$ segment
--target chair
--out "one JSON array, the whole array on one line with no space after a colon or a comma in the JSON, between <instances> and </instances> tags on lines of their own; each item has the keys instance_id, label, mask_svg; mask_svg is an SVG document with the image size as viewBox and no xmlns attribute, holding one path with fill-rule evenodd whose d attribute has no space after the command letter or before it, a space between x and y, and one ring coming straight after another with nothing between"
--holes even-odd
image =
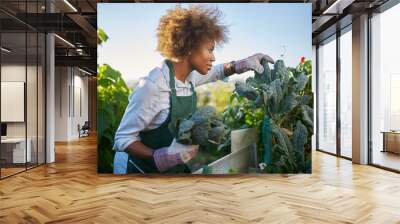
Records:
<instances>
[{"instance_id":1,"label":"chair","mask_svg":"<svg viewBox=\"0 0 400 224\"><path fill-rule=\"evenodd\" d=\"M79 138L84 137L90 136L89 135L90 124L89 121L85 121L85 122L81 127L78 123L78 128Z\"/></svg>"}]
</instances>

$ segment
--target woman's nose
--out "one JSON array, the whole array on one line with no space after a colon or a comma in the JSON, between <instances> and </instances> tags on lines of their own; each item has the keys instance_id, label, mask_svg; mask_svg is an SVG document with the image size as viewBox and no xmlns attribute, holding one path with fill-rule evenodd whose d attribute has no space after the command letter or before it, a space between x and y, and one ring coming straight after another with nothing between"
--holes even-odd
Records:
<instances>
[{"instance_id":1,"label":"woman's nose","mask_svg":"<svg viewBox=\"0 0 400 224\"><path fill-rule=\"evenodd\" d=\"M213 54L211 56L211 61L214 62L215 60L215 58Z\"/></svg>"}]
</instances>

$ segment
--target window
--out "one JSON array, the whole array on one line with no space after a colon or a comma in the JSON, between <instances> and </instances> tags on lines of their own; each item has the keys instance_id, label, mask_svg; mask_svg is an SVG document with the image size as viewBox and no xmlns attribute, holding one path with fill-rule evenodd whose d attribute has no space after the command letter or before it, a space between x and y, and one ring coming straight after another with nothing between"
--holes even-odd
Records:
<instances>
[{"instance_id":1,"label":"window","mask_svg":"<svg viewBox=\"0 0 400 224\"><path fill-rule=\"evenodd\" d=\"M398 52L400 52L400 34L398 31L398 23L400 20L400 3L379 14L374 14L371 20L371 75L370 121L372 148L371 156L373 164L397 170L400 170L400 132L394 132L400 130L400 70Z\"/></svg>"},{"instance_id":2,"label":"window","mask_svg":"<svg viewBox=\"0 0 400 224\"><path fill-rule=\"evenodd\" d=\"M351 26L349 26L343 30L342 30L340 38L340 154L345 157L352 158L352 37Z\"/></svg>"},{"instance_id":3,"label":"window","mask_svg":"<svg viewBox=\"0 0 400 224\"><path fill-rule=\"evenodd\" d=\"M333 36L320 45L318 49L318 100L318 149L332 153L336 153L336 83L336 36Z\"/></svg>"},{"instance_id":4,"label":"window","mask_svg":"<svg viewBox=\"0 0 400 224\"><path fill-rule=\"evenodd\" d=\"M4 178L11 175L18 173L45 163L45 67L44 69L46 55L45 50L45 35L34 28L29 26L7 14L0 12L0 20L2 23L0 31L0 43L1 49L0 66L1 98L0 111L3 116L1 119L1 123L4 128L2 132L2 138L0 146L0 178ZM1 1L0 6L18 6L18 13L44 13L40 6L45 4L45 1L23 2L10 1L6 2Z\"/></svg>"}]
</instances>

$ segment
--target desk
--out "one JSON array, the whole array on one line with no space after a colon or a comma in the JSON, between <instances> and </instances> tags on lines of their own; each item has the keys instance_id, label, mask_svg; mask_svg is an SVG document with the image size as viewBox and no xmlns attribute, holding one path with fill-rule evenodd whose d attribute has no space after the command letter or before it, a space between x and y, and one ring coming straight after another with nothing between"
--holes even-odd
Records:
<instances>
[{"instance_id":1,"label":"desk","mask_svg":"<svg viewBox=\"0 0 400 224\"><path fill-rule=\"evenodd\" d=\"M383 133L383 151L381 152L390 152L400 154L400 133L399 131L393 132L395 131L387 131L383 132L380 133Z\"/></svg>"},{"instance_id":2,"label":"desk","mask_svg":"<svg viewBox=\"0 0 400 224\"><path fill-rule=\"evenodd\" d=\"M25 149L25 138L8 138L4 139L1 139L1 151L2 149L1 155L2 159L3 159L8 163L20 163L31 162L31 148L32 142L30 138L27 138L27 143L26 152Z\"/></svg>"}]
</instances>

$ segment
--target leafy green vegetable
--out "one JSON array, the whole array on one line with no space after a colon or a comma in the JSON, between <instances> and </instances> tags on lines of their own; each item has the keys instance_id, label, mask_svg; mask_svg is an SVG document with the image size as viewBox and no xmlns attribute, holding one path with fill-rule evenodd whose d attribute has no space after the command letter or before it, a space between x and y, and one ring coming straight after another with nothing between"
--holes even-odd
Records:
<instances>
[{"instance_id":1,"label":"leafy green vegetable","mask_svg":"<svg viewBox=\"0 0 400 224\"><path fill-rule=\"evenodd\" d=\"M264 68L264 73L255 73L254 77L247 78L245 82L236 83L234 92L231 98L231 105L227 107L223 113L223 118L226 124L232 129L253 127L260 128L260 143L259 153L262 154L260 162L267 165L261 169L265 172L281 172L286 173L311 172L311 135L313 131L313 94L311 90L311 61L302 62L295 68L286 67L283 60L277 60L271 70L266 60L261 62Z\"/></svg>"},{"instance_id":2,"label":"leafy green vegetable","mask_svg":"<svg viewBox=\"0 0 400 224\"><path fill-rule=\"evenodd\" d=\"M296 124L296 126L295 130L293 134L292 140L292 144L293 144L296 156L296 160L298 161L298 165L302 168L304 167L304 145L305 145L307 141L308 133L307 129L302 123L299 119Z\"/></svg>"},{"instance_id":3,"label":"leafy green vegetable","mask_svg":"<svg viewBox=\"0 0 400 224\"><path fill-rule=\"evenodd\" d=\"M235 91L240 95L250 100L256 100L257 96L258 96L257 91L250 85L253 83L247 83L237 82L235 85Z\"/></svg>"},{"instance_id":4,"label":"leafy green vegetable","mask_svg":"<svg viewBox=\"0 0 400 224\"><path fill-rule=\"evenodd\" d=\"M178 121L177 130L178 128L177 137L177 141L182 144L197 144L203 146L207 146L208 144L223 145L229 140L230 130L223 122L221 117L217 114L215 108L208 106L204 106L186 118Z\"/></svg>"}]
</instances>

